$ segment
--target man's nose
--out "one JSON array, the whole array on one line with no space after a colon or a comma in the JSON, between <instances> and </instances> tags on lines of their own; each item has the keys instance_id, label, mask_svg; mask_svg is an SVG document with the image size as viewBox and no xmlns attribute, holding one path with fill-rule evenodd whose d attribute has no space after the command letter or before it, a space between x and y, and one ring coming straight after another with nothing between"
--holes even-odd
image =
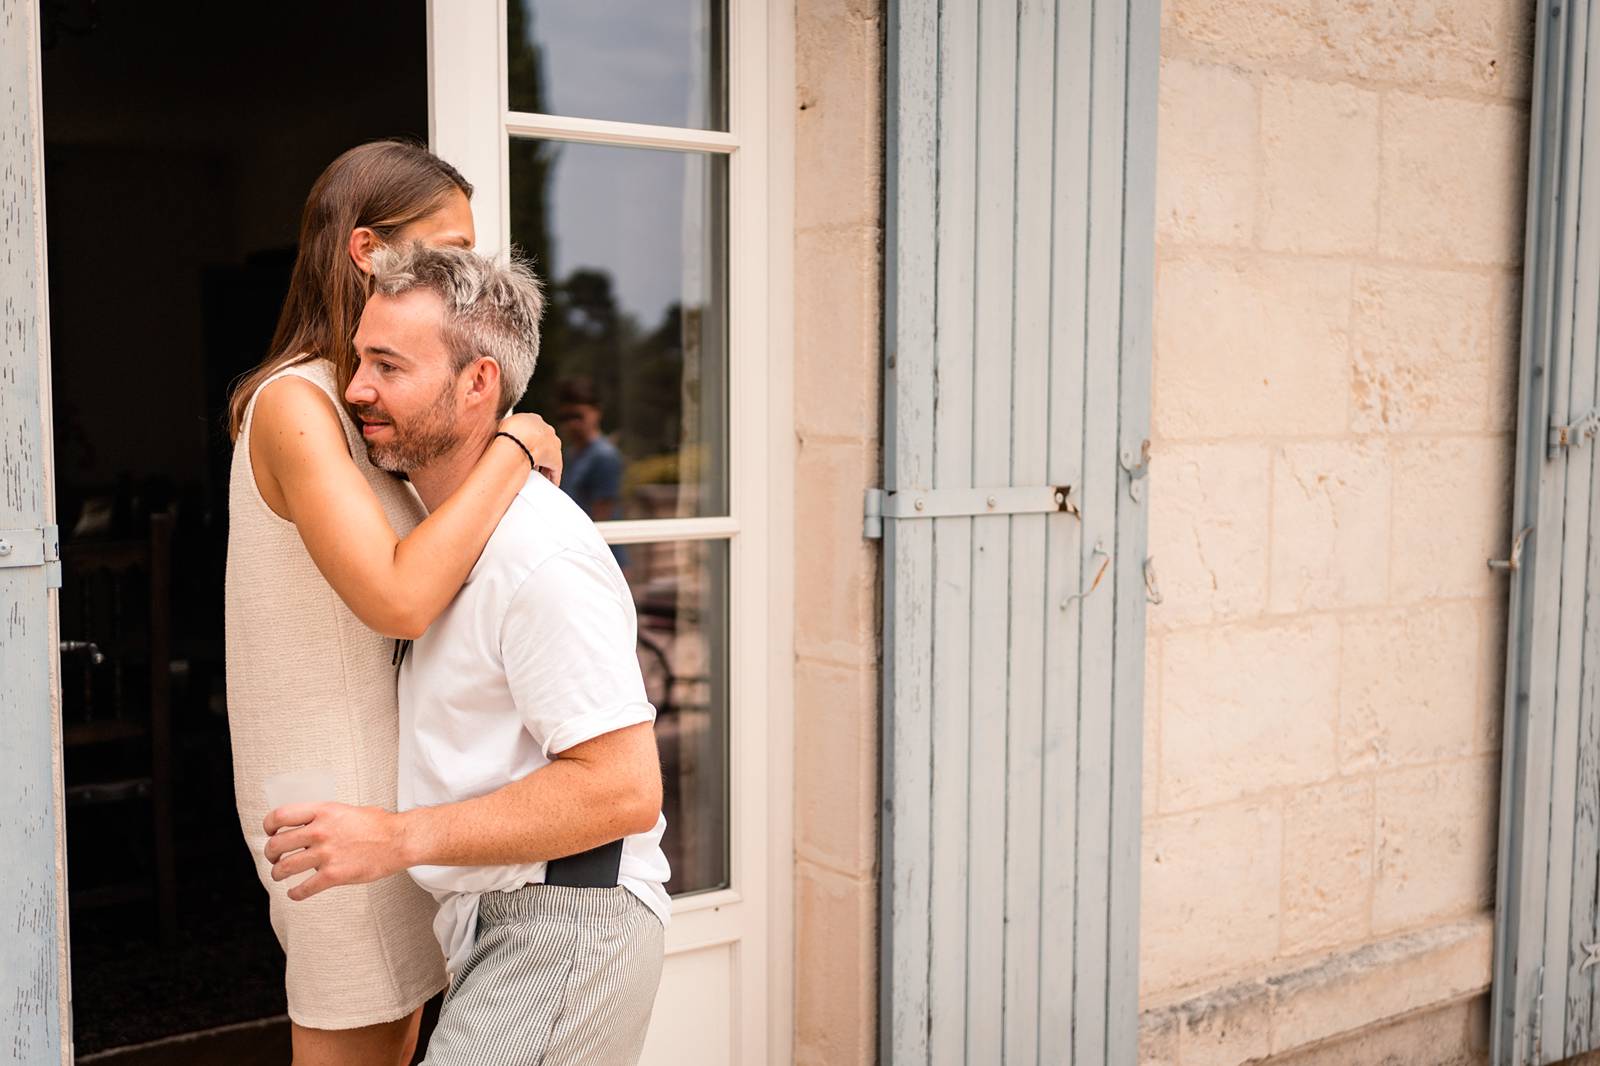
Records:
<instances>
[{"instance_id":1,"label":"man's nose","mask_svg":"<svg viewBox=\"0 0 1600 1066\"><path fill-rule=\"evenodd\" d=\"M353 405L360 405L373 403L376 399L376 391L372 385L369 377L363 368L358 366L344 394L346 401Z\"/></svg>"}]
</instances>

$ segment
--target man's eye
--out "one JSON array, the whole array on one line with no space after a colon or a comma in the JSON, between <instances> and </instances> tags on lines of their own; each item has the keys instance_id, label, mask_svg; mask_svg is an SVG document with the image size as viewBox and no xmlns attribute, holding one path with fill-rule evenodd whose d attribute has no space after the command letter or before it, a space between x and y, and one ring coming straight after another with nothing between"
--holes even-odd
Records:
<instances>
[{"instance_id":1,"label":"man's eye","mask_svg":"<svg viewBox=\"0 0 1600 1066\"><path fill-rule=\"evenodd\" d=\"M379 371L386 374L392 372L398 369L392 364L384 362L379 364Z\"/></svg>"}]
</instances>

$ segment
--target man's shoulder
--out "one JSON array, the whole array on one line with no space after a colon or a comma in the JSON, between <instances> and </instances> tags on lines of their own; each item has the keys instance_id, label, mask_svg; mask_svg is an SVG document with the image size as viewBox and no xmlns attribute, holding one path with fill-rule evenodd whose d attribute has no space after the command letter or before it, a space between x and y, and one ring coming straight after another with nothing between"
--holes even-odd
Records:
<instances>
[{"instance_id":1,"label":"man's shoulder","mask_svg":"<svg viewBox=\"0 0 1600 1066\"><path fill-rule=\"evenodd\" d=\"M568 554L584 556L606 551L603 541L587 516L565 493L541 476L535 474L514 499L485 549L479 571L491 572L516 584L546 564Z\"/></svg>"}]
</instances>

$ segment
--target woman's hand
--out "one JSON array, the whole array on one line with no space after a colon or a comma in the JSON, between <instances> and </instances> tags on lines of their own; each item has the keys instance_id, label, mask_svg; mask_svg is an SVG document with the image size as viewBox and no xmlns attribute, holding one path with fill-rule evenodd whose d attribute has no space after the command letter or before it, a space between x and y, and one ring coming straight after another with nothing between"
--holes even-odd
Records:
<instances>
[{"instance_id":1,"label":"woman's hand","mask_svg":"<svg viewBox=\"0 0 1600 1066\"><path fill-rule=\"evenodd\" d=\"M537 414L524 412L510 414L499 423L499 431L511 434L528 450L540 472L556 485L560 485L563 463L560 439L554 429Z\"/></svg>"}]
</instances>

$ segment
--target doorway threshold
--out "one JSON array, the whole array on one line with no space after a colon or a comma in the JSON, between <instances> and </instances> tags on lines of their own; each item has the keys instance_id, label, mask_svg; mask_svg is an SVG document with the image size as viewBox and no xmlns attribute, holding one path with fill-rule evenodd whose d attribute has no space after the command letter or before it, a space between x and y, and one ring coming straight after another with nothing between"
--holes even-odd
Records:
<instances>
[{"instance_id":1,"label":"doorway threshold","mask_svg":"<svg viewBox=\"0 0 1600 1066\"><path fill-rule=\"evenodd\" d=\"M76 1058L77 1066L221 1066L282 1066L290 1057L290 1022L285 1014L178 1035L149 1042L96 1052Z\"/></svg>"}]
</instances>

